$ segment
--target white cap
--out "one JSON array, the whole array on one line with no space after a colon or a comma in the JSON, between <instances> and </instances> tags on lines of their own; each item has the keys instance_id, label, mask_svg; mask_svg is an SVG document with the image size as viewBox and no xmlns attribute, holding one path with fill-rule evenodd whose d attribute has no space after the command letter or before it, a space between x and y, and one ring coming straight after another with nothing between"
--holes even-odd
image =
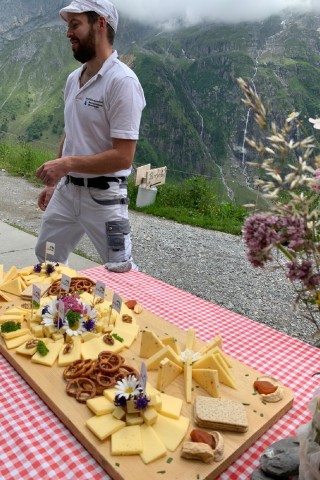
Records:
<instances>
[{"instance_id":1,"label":"white cap","mask_svg":"<svg viewBox=\"0 0 320 480\"><path fill-rule=\"evenodd\" d=\"M101 16L105 17L106 20L116 33L119 18L118 13L114 5L110 1L106 0L72 0L72 2L67 6L61 9L59 13L63 20L67 22L67 13L83 13L91 11L95 12Z\"/></svg>"}]
</instances>

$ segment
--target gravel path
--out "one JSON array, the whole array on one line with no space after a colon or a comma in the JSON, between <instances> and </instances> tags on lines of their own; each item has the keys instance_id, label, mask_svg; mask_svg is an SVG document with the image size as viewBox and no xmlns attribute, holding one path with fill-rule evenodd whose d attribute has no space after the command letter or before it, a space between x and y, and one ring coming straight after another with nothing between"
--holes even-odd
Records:
<instances>
[{"instance_id":1,"label":"gravel path","mask_svg":"<svg viewBox=\"0 0 320 480\"><path fill-rule=\"evenodd\" d=\"M274 272L258 269L253 269L247 261L244 247L241 237L185 225L131 211L130 215L133 244L133 256L141 271L170 284L294 337L312 344L311 336L314 328L308 321L292 312L291 308L294 298L294 294L289 283L280 271ZM38 233L41 217L41 213L36 204L39 188L20 178L9 177L6 172L0 172L0 220L16 225L30 232ZM84 237L77 248L97 262L100 262L89 239Z\"/></svg>"}]
</instances>

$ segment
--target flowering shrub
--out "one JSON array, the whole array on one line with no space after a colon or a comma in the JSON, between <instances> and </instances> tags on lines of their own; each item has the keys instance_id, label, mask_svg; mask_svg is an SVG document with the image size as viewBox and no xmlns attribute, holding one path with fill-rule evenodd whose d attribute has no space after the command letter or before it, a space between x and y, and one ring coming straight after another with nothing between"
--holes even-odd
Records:
<instances>
[{"instance_id":1,"label":"flowering shrub","mask_svg":"<svg viewBox=\"0 0 320 480\"><path fill-rule=\"evenodd\" d=\"M247 248L248 259L254 267L265 267L267 262L273 262L283 269L287 278L292 284L296 293L296 305L303 304L306 317L314 324L317 330L316 335L320 332L320 223L319 201L320 181L320 156L315 155L315 140L312 135L300 139L298 133L304 128L297 112L292 112L280 128L269 118L268 111L257 94L241 79L237 79L245 97L243 101L252 111L263 135L262 140L246 139L248 144L256 151L257 161L249 163L253 167L258 167L260 175L255 181L256 186L268 203L267 211L254 213L246 219L243 229L243 235ZM315 129L320 129L320 120L309 119ZM255 208L255 204L249 206Z\"/></svg>"}]
</instances>

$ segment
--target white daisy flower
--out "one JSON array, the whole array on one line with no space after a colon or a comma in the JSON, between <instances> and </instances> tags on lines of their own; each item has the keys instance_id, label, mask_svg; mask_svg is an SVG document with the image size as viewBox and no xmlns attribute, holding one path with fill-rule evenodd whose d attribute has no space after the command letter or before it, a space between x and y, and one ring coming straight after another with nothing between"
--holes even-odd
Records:
<instances>
[{"instance_id":1,"label":"white daisy flower","mask_svg":"<svg viewBox=\"0 0 320 480\"><path fill-rule=\"evenodd\" d=\"M116 391L115 392L115 396L124 397L127 401L130 397L135 396L140 394L139 386L139 382L137 378L133 375L129 375L128 377L121 380L116 383L115 387Z\"/></svg>"},{"instance_id":2,"label":"white daisy flower","mask_svg":"<svg viewBox=\"0 0 320 480\"><path fill-rule=\"evenodd\" d=\"M320 130L320 118L312 119L314 118L309 118L309 122L313 124L313 128L319 130Z\"/></svg>"},{"instance_id":3,"label":"white daisy flower","mask_svg":"<svg viewBox=\"0 0 320 480\"><path fill-rule=\"evenodd\" d=\"M180 353L180 359L185 363L190 357L192 360L192 362L194 362L200 359L201 356L199 352L196 352L190 349L187 349Z\"/></svg>"}]
</instances>

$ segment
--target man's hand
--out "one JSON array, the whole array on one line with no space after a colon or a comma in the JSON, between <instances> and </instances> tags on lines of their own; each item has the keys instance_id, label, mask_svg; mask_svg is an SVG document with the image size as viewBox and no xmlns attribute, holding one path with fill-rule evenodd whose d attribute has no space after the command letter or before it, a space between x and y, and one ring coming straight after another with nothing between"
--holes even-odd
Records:
<instances>
[{"instance_id":1,"label":"man's hand","mask_svg":"<svg viewBox=\"0 0 320 480\"><path fill-rule=\"evenodd\" d=\"M57 184L62 177L66 175L69 171L69 166L68 157L60 158L54 160L48 161L36 170L36 177L42 180L45 185L52 187Z\"/></svg>"},{"instance_id":2,"label":"man's hand","mask_svg":"<svg viewBox=\"0 0 320 480\"><path fill-rule=\"evenodd\" d=\"M38 199L38 204L39 208L43 211L45 211L47 207L54 192L55 188L56 187L46 187L45 189L40 192Z\"/></svg>"}]
</instances>

